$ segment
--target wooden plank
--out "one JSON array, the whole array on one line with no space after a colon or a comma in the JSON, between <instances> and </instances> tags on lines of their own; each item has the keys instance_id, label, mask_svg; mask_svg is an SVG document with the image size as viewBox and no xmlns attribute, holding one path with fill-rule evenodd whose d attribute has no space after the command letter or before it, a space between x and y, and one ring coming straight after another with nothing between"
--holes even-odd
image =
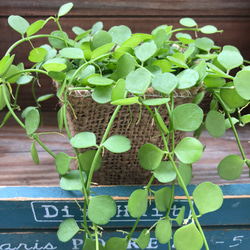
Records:
<instances>
[{"instance_id":1,"label":"wooden plank","mask_svg":"<svg viewBox=\"0 0 250 250\"><path fill-rule=\"evenodd\" d=\"M41 232L42 231L34 232L20 232L14 232L0 233L0 249L14 249L23 250L27 249L31 250L42 249L47 250L58 249L77 250L81 250L84 242L82 234L78 234L69 241L65 243L60 242L58 239L55 231ZM234 249L241 250L245 250L249 248L250 240L249 233L249 228L218 228L214 229L208 228L204 232L211 250L217 250ZM159 244L152 230L149 244L146 249L149 250L166 250L166 245ZM122 233L106 231L106 229L103 233L101 238L99 240L103 245L107 239L111 237L125 237ZM127 249L139 249L136 243L130 241ZM135 239L139 236L139 232L137 230L133 235L133 239ZM171 249L174 250L175 248L171 241ZM206 249L203 246L202 250Z\"/></svg>"},{"instance_id":2,"label":"wooden plank","mask_svg":"<svg viewBox=\"0 0 250 250\"><path fill-rule=\"evenodd\" d=\"M221 16L229 15L234 16L245 15L249 15L250 4L248 0L240 0L236 1L230 0L202 0L204 1L180 0L176 1L170 0L166 1L158 0L154 1L146 0L139 0L135 1L131 0L107 0L83 1L73 0L74 8L69 15L76 16L115 16L120 15L127 16L138 15L157 16L162 15L175 16L179 15L180 16L186 15L191 13L196 16L208 16L223 15ZM0 15L6 16L12 14L20 14L21 11L23 15L29 16L55 15L62 2L57 0L33 1L25 0L14 0L10 1L1 1Z\"/></svg>"}]
</instances>

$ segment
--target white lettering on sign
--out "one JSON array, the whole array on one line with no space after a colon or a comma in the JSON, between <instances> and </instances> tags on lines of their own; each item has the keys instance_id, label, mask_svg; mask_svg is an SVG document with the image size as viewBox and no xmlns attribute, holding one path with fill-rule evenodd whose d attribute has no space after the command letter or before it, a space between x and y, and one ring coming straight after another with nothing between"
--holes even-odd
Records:
<instances>
[{"instance_id":1,"label":"white lettering on sign","mask_svg":"<svg viewBox=\"0 0 250 250\"><path fill-rule=\"evenodd\" d=\"M46 246L39 245L39 241L37 239L36 242L34 245L35 246L28 246L28 245L24 243L20 243L18 246L14 246L10 243L7 243L0 245L0 250L53 250L57 249L57 247L52 245L50 242L45 245Z\"/></svg>"}]
</instances>

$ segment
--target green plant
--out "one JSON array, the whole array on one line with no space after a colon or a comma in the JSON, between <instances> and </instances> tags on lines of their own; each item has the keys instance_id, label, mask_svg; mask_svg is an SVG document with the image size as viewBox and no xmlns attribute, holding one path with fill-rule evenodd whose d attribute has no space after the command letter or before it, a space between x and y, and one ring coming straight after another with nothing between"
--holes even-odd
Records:
<instances>
[{"instance_id":1,"label":"green plant","mask_svg":"<svg viewBox=\"0 0 250 250\"><path fill-rule=\"evenodd\" d=\"M172 233L172 224L176 222L180 227L175 233L173 238L176 249L194 249L209 248L198 218L205 214L219 209L223 201L223 196L220 187L210 182L205 182L197 186L192 194L194 203L198 210L197 214L187 189L192 177L192 164L200 159L205 149L199 140L202 131L206 128L211 136L221 137L227 129L232 127L241 155L229 155L218 164L218 175L227 180L237 179L241 174L244 163L250 168L250 163L243 151L235 125L243 126L250 122L250 114L241 115L241 111L249 104L250 94L250 68L235 46L218 47L209 37L193 38L189 32L208 34L219 32L215 27L210 25L200 28L192 18L184 18L179 21L182 27L174 30L172 26L162 25L153 30L151 34L133 34L127 26L114 26L109 31L105 31L101 22L96 23L91 29L86 31L78 27L72 27L76 36L73 41L62 29L59 19L71 10L73 3L63 4L56 16L30 24L21 16L10 16L8 20L11 27L21 34L22 38L10 47L0 62L0 111L7 106L8 111L1 126L12 116L25 130L32 141L31 154L35 163L40 164L36 148L36 143L40 144L55 160L55 165L60 177L61 189L81 191L85 199L83 207L83 222L80 228L74 219L66 219L58 228L58 238L62 241L67 242L79 231L85 231L85 241L83 249L104 249L98 242L100 226L107 224L116 212L115 200L110 196L92 194L91 189L92 177L100 165L101 154L104 149L116 153L123 153L130 149L130 140L122 135L107 136L122 105L136 105L145 106L158 127L164 145L162 149L150 143L145 144L138 150L138 157L143 168L153 173L145 188L133 190L128 202L128 210L131 216L137 219L135 225L125 237L111 238L106 242L105 250L126 249L139 221L149 206L148 199L155 198L155 207L166 215L149 228L143 230L136 241L141 249L145 249L149 241L149 234L154 228L156 238L163 244L168 244L169 250ZM15 113L19 111L18 98L19 89L25 84L31 84L32 90L40 74L45 74L58 83L57 96L62 105L58 113L59 133L65 125L70 144L75 150L76 156L70 156L63 152L56 155L40 139L42 134L36 132L40 124L40 102L48 99L51 95L35 98L36 106L23 109L21 120ZM69 130L66 112L71 107L67 96L74 90L91 90L93 100L101 104L110 103L116 107L99 145L96 141L96 134L85 130L72 137ZM170 218L170 209L173 204L176 180L185 192L192 213L189 218L184 218L184 207L176 218ZM34 65L27 70L22 63L14 65L12 51L15 47L27 41L32 47L28 58ZM175 106L175 94L176 90L196 93L193 102ZM50 34L37 34L49 20L55 21L58 29ZM175 131L194 132L194 137L185 137L176 146ZM200 105L206 93L210 95L211 100L208 112L204 112ZM167 186L157 191L151 185L155 178L162 183L172 183L171 188ZM48 37L49 43L36 48L31 44L34 39L38 39ZM147 99L145 92L152 87L161 97ZM79 170L70 170L70 162L77 157ZM79 149L93 148L84 154L80 153ZM16 93L12 92L13 83L17 84ZM88 164L82 166L81 156ZM164 119L165 115L169 115L169 124ZM87 225L87 216L93 225ZM230 72L237 70L236 75Z\"/></svg>"}]
</instances>

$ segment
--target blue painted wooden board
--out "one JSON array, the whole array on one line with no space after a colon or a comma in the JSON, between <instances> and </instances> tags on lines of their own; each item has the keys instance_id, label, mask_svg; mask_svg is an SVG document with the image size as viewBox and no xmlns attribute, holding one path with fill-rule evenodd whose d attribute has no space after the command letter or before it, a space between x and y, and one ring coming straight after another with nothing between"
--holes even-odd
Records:
<instances>
[{"instance_id":1,"label":"blue painted wooden board","mask_svg":"<svg viewBox=\"0 0 250 250\"><path fill-rule=\"evenodd\" d=\"M82 215L75 201L76 198L79 203L83 202L81 193L64 191L57 187L0 187L0 250L14 250L50 249L71 250L81 249L83 242L81 235L76 235L72 240L65 244L58 241L56 234L57 227L63 219L73 217L81 223ZM216 212L207 214L201 217L200 220L206 235L211 250L224 249L249 249L250 241L250 184L235 184L221 186L224 196L224 202L222 207ZM126 231L132 226L135 220L130 217L126 209L127 201L129 196L136 187L130 186L124 186L122 187L96 187L92 190L99 194L108 194L116 197L117 209L117 213L111 220L108 225L104 228L105 232L102 239L104 241L112 236L123 236L114 230L118 228ZM139 224L138 230L152 226L163 214L156 210L152 201L151 205ZM186 218L189 213L188 205L181 188L176 187L176 200L171 211L173 217L177 216L180 208L184 205L186 208ZM166 245L159 244L154 237L152 232L150 244L147 249L166 249ZM134 243L130 243L128 249L139 249ZM189 186L190 194L194 190L195 186ZM154 186L155 191L163 186ZM139 232L133 236L138 237Z\"/></svg>"}]
</instances>

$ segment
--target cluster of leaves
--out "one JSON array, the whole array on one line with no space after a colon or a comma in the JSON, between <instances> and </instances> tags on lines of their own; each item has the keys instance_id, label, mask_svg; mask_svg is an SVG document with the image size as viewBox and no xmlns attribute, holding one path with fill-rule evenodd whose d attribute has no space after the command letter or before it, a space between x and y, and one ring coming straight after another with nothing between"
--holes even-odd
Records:
<instances>
[{"instance_id":1,"label":"cluster of leaves","mask_svg":"<svg viewBox=\"0 0 250 250\"><path fill-rule=\"evenodd\" d=\"M98 242L99 226L106 225L116 212L115 200L109 195L92 195L91 190L91 182L94 172L100 168L102 160L101 153L104 148L114 153L122 153L130 150L130 139L120 135L108 136L112 124L122 105L144 105L157 125L165 148L160 148L150 143L145 144L137 151L141 167L152 172L152 177L145 188L133 190L128 202L129 215L137 219L135 225L125 238L110 238L105 245L106 250L118 249L126 249L138 222L148 208L150 198L154 198L156 209L167 214L148 229L144 229L136 241L141 249L145 249L148 244L151 230L155 228L155 235L161 244L169 244L172 236L172 224L174 220L180 227L175 233L173 238L176 249L186 249L187 245L192 249L199 249L204 245L208 249L206 240L198 220L199 216L219 209L223 201L223 196L219 187L209 182L198 185L193 192L193 201L200 215L197 215L186 187L192 179L192 165L201 158L204 148L199 140L202 130L206 128L212 137L221 137L228 128L232 128L235 134L241 155L229 155L218 164L218 173L221 178L228 180L235 180L241 175L244 164L250 165L242 149L234 124L243 126L250 122L250 115L241 116L241 110L249 104L250 94L250 70L237 48L230 46L218 47L209 37L193 38L189 32L208 34L219 32L214 26L208 25L200 28L192 18L184 18L179 21L183 28L175 29L171 26L163 25L156 28L149 34L139 33L133 34L129 27L122 25L113 27L106 32L101 22L96 23L91 29L86 31L79 27L73 27L73 32L77 35L73 41L60 27L59 18L68 13L73 6L71 2L61 7L56 17L51 17L46 20L39 20L31 25L21 16L10 16L8 21L11 27L23 37L10 48L0 62L0 111L6 106L9 110L2 124L12 115L26 131L28 136L33 140L31 151L35 163L40 164L36 148L38 142L55 160L55 166L61 177L60 185L63 190L80 190L86 198L83 209L83 222L80 228L73 218L65 220L59 227L58 236L61 241L69 241L78 231L84 231L86 235L83 249L104 249ZM58 113L59 132L65 126L70 142L76 153L79 165L79 170L70 170L70 163L74 157L62 152L56 155L40 140L40 134L36 132L40 123L39 103L48 99L51 95L42 96L36 99L37 106L26 108L22 113L23 122L15 115L15 110L19 108L17 101L18 91L22 85L32 83L33 88L39 74L46 74L59 84L57 96L63 104ZM66 98L72 90L89 90L93 101L101 104L108 103L117 107L98 146L95 133L84 131L71 138L66 117L66 107L71 105ZM31 69L25 69L23 64L14 65L12 50L21 43L41 38L48 37L48 44L32 49L28 58L34 65ZM176 180L185 192L192 214L184 220L184 206L177 218L170 218L169 213L174 200L174 189ZM192 102L175 106L176 91L196 92ZM46 35L36 35L51 18L57 23L58 30ZM211 93L210 111L206 114L199 105L203 100L205 92ZM194 136L184 138L175 146L175 131L194 132ZM155 192L150 186L154 178L165 184L172 182L172 188L167 186ZM148 87L159 93L157 98L147 98ZM167 125L164 121L162 108L170 120ZM12 93L12 86L15 82L18 86L14 97ZM239 70L235 76L231 72L235 69ZM92 223L91 228L87 223L87 217ZM237 111L238 118L230 116ZM83 154L78 151L83 148L87 150Z\"/></svg>"}]
</instances>

